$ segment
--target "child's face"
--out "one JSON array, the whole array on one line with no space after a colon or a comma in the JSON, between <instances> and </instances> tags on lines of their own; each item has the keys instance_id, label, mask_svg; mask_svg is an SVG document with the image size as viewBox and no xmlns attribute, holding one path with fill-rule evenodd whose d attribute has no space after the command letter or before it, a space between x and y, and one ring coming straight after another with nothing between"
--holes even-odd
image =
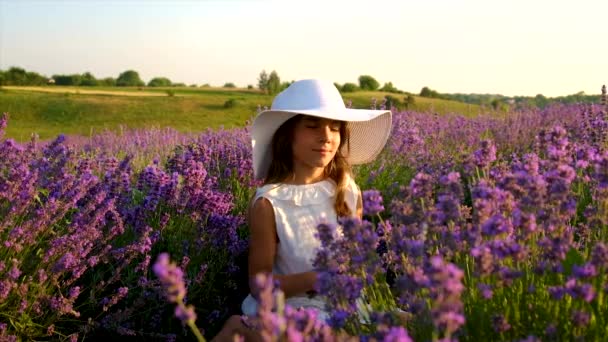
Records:
<instances>
[{"instance_id":1,"label":"child's face","mask_svg":"<svg viewBox=\"0 0 608 342\"><path fill-rule=\"evenodd\" d=\"M304 116L296 125L294 131L294 139L292 145L293 154L295 166L299 164L305 166L312 168L323 168L327 166L334 157L340 145L340 129L341 123L338 121L308 116Z\"/></svg>"}]
</instances>

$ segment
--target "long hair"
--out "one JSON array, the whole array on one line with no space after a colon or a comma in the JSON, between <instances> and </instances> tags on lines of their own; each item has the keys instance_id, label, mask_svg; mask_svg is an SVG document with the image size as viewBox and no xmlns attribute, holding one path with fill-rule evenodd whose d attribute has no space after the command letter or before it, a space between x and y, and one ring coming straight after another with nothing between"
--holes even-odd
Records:
<instances>
[{"instance_id":1,"label":"long hair","mask_svg":"<svg viewBox=\"0 0 608 342\"><path fill-rule=\"evenodd\" d=\"M279 183L294 175L293 164L293 155L292 144L294 137L295 125L302 119L303 115L296 115L288 120L279 127L273 136L271 144L272 158L270 165L264 184ZM340 143L334 157L324 170L324 176L330 178L337 184L336 193L336 200L334 206L338 217L345 217L353 214L345 201L345 197L348 179L351 172L351 168L342 152L345 145L346 147L346 153L350 153L350 131L346 122L341 121L339 130L340 136Z\"/></svg>"}]
</instances>

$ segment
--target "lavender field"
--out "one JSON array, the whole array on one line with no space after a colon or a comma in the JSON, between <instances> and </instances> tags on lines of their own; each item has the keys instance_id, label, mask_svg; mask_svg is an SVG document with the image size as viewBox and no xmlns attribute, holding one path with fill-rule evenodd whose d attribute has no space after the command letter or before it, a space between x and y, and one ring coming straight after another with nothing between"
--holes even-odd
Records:
<instances>
[{"instance_id":1,"label":"lavender field","mask_svg":"<svg viewBox=\"0 0 608 342\"><path fill-rule=\"evenodd\" d=\"M541 109L520 108L500 117L487 114L471 117L394 110L394 130L384 152L374 163L354 168L356 179L364 193L364 221L343 220L344 239L333 239L334 226L318 226L322 247L314 261L319 273L319 292L327 297L333 315L328 326L317 320L314 312L284 307L270 277L257 277L263 287L258 327L269 340L384 340L388 341L601 340L608 334L608 111L604 105L556 105ZM175 340L204 339L215 335L229 315L239 313L241 300L247 295L247 229L243 215L257 183L253 181L248 127L186 135L169 129L139 130L100 134L89 139L61 136L45 143L35 139L23 144L1 137L11 118L5 114L0 123L0 340L76 340L100 338L129 338L137 340ZM365 320L358 319L357 310L363 310Z\"/></svg>"}]
</instances>

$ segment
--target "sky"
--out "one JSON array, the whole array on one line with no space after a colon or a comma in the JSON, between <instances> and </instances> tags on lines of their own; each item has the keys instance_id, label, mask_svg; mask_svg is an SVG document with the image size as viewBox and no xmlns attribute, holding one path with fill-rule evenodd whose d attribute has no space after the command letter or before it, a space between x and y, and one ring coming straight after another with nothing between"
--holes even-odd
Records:
<instances>
[{"instance_id":1,"label":"sky","mask_svg":"<svg viewBox=\"0 0 608 342\"><path fill-rule=\"evenodd\" d=\"M463 0L387 1L294 0L152 1L135 0L103 1L0 0L0 69L17 66L46 75L91 72L98 78L116 77L125 70L136 70L145 82L156 76L169 77L174 83L222 85L229 81L239 86L256 85L259 72L276 70L282 81L310 78L324 78L338 83L357 82L359 75L371 75L381 83L390 82L399 89L416 93L425 86L443 93L471 93L534 96L538 94L557 96L577 93L598 94L602 85L608 82L608 1L590 0L564 1L560 0Z\"/></svg>"}]
</instances>

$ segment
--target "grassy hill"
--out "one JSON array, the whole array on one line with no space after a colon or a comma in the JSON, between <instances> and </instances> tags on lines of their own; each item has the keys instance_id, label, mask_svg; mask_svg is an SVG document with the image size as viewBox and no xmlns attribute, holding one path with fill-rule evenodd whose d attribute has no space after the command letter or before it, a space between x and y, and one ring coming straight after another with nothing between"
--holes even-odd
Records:
<instances>
[{"instance_id":1,"label":"grassy hill","mask_svg":"<svg viewBox=\"0 0 608 342\"><path fill-rule=\"evenodd\" d=\"M38 133L43 140L52 138L61 133L75 135L89 136L103 130L117 130L121 126L135 128L169 126L184 132L197 132L210 128L242 126L255 115L258 105L270 107L273 97L252 89L228 88L195 88L191 87L169 88L62 87L58 86L38 87L5 87L0 88L0 112L9 112L10 119L6 134L10 138L20 141L27 141L33 132ZM414 106L410 109L420 111L434 111L439 113L456 112L466 115L476 115L481 107L460 102L416 97ZM369 108L373 97L380 104L385 95L390 95L402 102L405 95L376 92L356 92L342 94L345 101L352 101L354 108Z\"/></svg>"}]
</instances>

